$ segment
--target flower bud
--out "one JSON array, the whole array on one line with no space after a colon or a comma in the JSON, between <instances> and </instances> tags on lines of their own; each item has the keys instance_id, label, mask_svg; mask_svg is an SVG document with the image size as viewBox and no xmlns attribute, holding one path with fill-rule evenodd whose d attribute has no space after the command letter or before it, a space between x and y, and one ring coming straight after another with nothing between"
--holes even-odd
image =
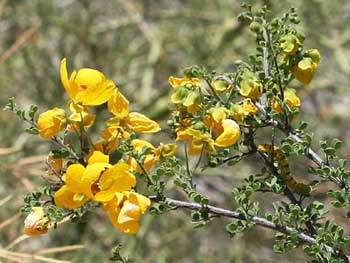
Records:
<instances>
[{"instance_id":1,"label":"flower bud","mask_svg":"<svg viewBox=\"0 0 350 263\"><path fill-rule=\"evenodd\" d=\"M24 233L27 235L34 236L44 234L48 232L48 226L49 220L47 216L45 216L44 212L42 207L32 207L32 211L26 218L24 222Z\"/></svg>"},{"instance_id":2,"label":"flower bud","mask_svg":"<svg viewBox=\"0 0 350 263\"><path fill-rule=\"evenodd\" d=\"M48 139L64 129L67 121L66 116L66 114L64 110L60 108L56 108L49 110L39 115L38 122L38 127L40 136L46 139Z\"/></svg>"}]
</instances>

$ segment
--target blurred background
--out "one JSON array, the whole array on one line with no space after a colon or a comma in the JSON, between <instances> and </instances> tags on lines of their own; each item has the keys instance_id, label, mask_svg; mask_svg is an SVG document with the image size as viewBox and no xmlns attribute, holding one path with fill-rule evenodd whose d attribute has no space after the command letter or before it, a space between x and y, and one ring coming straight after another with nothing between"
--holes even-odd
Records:
<instances>
[{"instance_id":1,"label":"blurred background","mask_svg":"<svg viewBox=\"0 0 350 263\"><path fill-rule=\"evenodd\" d=\"M179 0L131 0L107 1L35 0L31 1L11 0L0 0L0 108L6 104L9 97L15 97L18 104L25 108L32 104L37 104L41 112L53 107L61 107L68 100L59 81L59 63L63 56L67 58L69 71L85 67L97 68L113 80L130 101L133 110L142 112L161 123L163 130L160 136L147 138L156 143L171 140L165 125L169 114L168 106L171 89L166 81L170 75L181 76L183 67L196 64L222 72L233 70L234 61L240 59L245 60L250 53L254 52L254 35L237 21L237 16L242 10L239 1L229 0L212 1L208 0L183 1ZM199 229L193 229L188 212L179 210L155 217L150 215L142 216L142 230L136 235L128 236L114 229L104 213L91 213L84 224L65 223L46 235L21 241L23 217L17 212L23 203L23 195L38 188L46 182L41 177L45 172L45 156L50 146L38 137L22 132L26 126L10 113L0 110L0 248L11 247L12 252L33 253L58 260L54 261L34 259L27 262L109 262L112 248L119 243L124 245L122 254L127 255L136 262L230 262L234 263L273 262L303 262L306 258L299 248L284 256L272 252L273 232L255 227L244 235L230 239L225 230L228 219L218 219ZM318 48L323 59L310 86L302 86L296 81L292 83L302 98L302 113L300 118L310 122L310 130L315 131L314 142L317 150L317 140L338 137L345 143L342 154L344 158L349 158L350 140L350 73L350 2L346 0L329 1L313 0L261 1L249 1L255 8L267 4L274 14L279 15L295 6L302 20L299 26L306 35L305 48ZM231 193L232 187L239 184L242 179L257 172L253 158L233 168L223 167L209 171L197 181L199 190L210 197L211 203L225 208L234 209ZM309 163L304 159L299 159L298 165L293 168L300 177L307 177L306 167ZM271 207L272 196L263 195L260 199L267 212ZM348 223L341 214L334 214L345 227ZM54 253L46 248L70 246ZM325 195L320 193L318 197L325 200Z\"/></svg>"}]
</instances>

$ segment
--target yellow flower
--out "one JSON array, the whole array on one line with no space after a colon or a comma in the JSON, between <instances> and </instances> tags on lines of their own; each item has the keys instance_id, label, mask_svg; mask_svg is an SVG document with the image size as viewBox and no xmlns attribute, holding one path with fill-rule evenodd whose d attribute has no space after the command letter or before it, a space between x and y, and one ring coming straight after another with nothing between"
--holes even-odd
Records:
<instances>
[{"instance_id":1,"label":"yellow flower","mask_svg":"<svg viewBox=\"0 0 350 263\"><path fill-rule=\"evenodd\" d=\"M38 128L40 136L46 139L48 139L64 129L67 121L66 116L66 114L64 110L60 108L55 108L40 114L38 120Z\"/></svg>"},{"instance_id":2,"label":"yellow flower","mask_svg":"<svg viewBox=\"0 0 350 263\"><path fill-rule=\"evenodd\" d=\"M284 53L291 55L295 55L297 51L301 44L299 40L296 36L292 34L287 34L282 40L281 47Z\"/></svg>"},{"instance_id":3,"label":"yellow flower","mask_svg":"<svg viewBox=\"0 0 350 263\"><path fill-rule=\"evenodd\" d=\"M232 86L225 81L224 80L216 79L217 80L213 80L211 84L214 89L220 94L225 92L229 92L232 88Z\"/></svg>"},{"instance_id":4,"label":"yellow flower","mask_svg":"<svg viewBox=\"0 0 350 263\"><path fill-rule=\"evenodd\" d=\"M232 145L236 143L240 138L240 129L238 124L233 120L230 119L226 119L222 121L222 131L215 140L215 145L221 147L227 147Z\"/></svg>"},{"instance_id":5,"label":"yellow flower","mask_svg":"<svg viewBox=\"0 0 350 263\"><path fill-rule=\"evenodd\" d=\"M136 185L136 177L131 173L129 164L123 163L118 163L113 166L109 164L109 156L103 154L102 152L94 151L90 156L86 167L80 164L73 164L67 167L67 171L64 177L65 181L65 185L60 188L55 194L55 202L58 207L66 207L70 209L74 209L81 206L90 199L100 202L107 202L114 198L115 192L120 192L127 191Z\"/></svg>"},{"instance_id":6,"label":"yellow flower","mask_svg":"<svg viewBox=\"0 0 350 263\"><path fill-rule=\"evenodd\" d=\"M200 86L201 84L201 80L198 78L191 78L187 77L181 78L177 78L173 76L170 76L168 80L169 84L174 88L177 88L179 86L184 86L188 85L195 86Z\"/></svg>"},{"instance_id":7,"label":"yellow flower","mask_svg":"<svg viewBox=\"0 0 350 263\"><path fill-rule=\"evenodd\" d=\"M296 94L296 90L291 88L286 88L284 91L284 101L287 106L291 109L295 108L299 108L301 104L300 101L299 97ZM276 111L280 113L283 113L283 110L277 99L273 100L272 108Z\"/></svg>"},{"instance_id":8,"label":"yellow flower","mask_svg":"<svg viewBox=\"0 0 350 263\"><path fill-rule=\"evenodd\" d=\"M119 139L123 137L123 132L121 128L122 127L117 126L115 127L108 127L107 129L100 131L100 135L103 139L103 140L95 144L94 145L94 149L103 153L108 154L109 154L116 150L119 146Z\"/></svg>"},{"instance_id":9,"label":"yellow flower","mask_svg":"<svg viewBox=\"0 0 350 263\"><path fill-rule=\"evenodd\" d=\"M204 121L206 126L209 128L214 128L218 126L227 116L229 111L224 107L215 107L208 110L209 115L207 115Z\"/></svg>"},{"instance_id":10,"label":"yellow flower","mask_svg":"<svg viewBox=\"0 0 350 263\"><path fill-rule=\"evenodd\" d=\"M147 147L151 149L151 152L147 154L146 155L143 161L143 167L144 167L146 171L148 171L152 168L156 161L156 158L155 153L156 149L152 144L147 141L139 139L135 139L131 141L131 145L134 149L135 151L140 152L141 152L144 147ZM143 171L142 169L134 158L129 158L129 163L133 169L137 171L142 173Z\"/></svg>"},{"instance_id":11,"label":"yellow flower","mask_svg":"<svg viewBox=\"0 0 350 263\"><path fill-rule=\"evenodd\" d=\"M83 195L78 195L74 192L70 191L66 185L63 185L55 194L54 198L55 200L55 205L58 207L65 207L72 210L80 207L85 204L87 200L85 199Z\"/></svg>"},{"instance_id":12,"label":"yellow flower","mask_svg":"<svg viewBox=\"0 0 350 263\"><path fill-rule=\"evenodd\" d=\"M61 207L65 207L69 209L73 209L77 208L81 206L90 199L93 199L95 194L101 190L98 185L98 181L102 173L108 168L113 167L109 163L109 157L98 151L94 151L89 158L87 168L80 164L72 164L68 167L66 172L63 178L65 180L65 184L55 193L55 202L56 206Z\"/></svg>"},{"instance_id":13,"label":"yellow flower","mask_svg":"<svg viewBox=\"0 0 350 263\"><path fill-rule=\"evenodd\" d=\"M105 141L105 140L99 142L95 144L94 145L94 149L98 151L103 152L105 154L109 154L117 150L119 146L119 140L116 139L116 140Z\"/></svg>"},{"instance_id":14,"label":"yellow flower","mask_svg":"<svg viewBox=\"0 0 350 263\"><path fill-rule=\"evenodd\" d=\"M44 234L48 232L49 222L49 220L47 216L45 216L44 212L42 207L32 207L32 211L31 212L26 218L24 222L24 232L26 235L33 236Z\"/></svg>"},{"instance_id":15,"label":"yellow flower","mask_svg":"<svg viewBox=\"0 0 350 263\"><path fill-rule=\"evenodd\" d=\"M129 112L129 102L121 92L117 89L116 89L113 94L113 95L108 101L108 110L112 113L119 119L123 119L128 116Z\"/></svg>"},{"instance_id":16,"label":"yellow flower","mask_svg":"<svg viewBox=\"0 0 350 263\"><path fill-rule=\"evenodd\" d=\"M116 116L108 121L108 122L111 127L118 127L123 128L127 130L133 130L139 133L152 133L157 132L161 129L158 123L141 114L137 112L129 112L129 103L127 99L117 90L115 90L114 94L108 102L108 110Z\"/></svg>"},{"instance_id":17,"label":"yellow flower","mask_svg":"<svg viewBox=\"0 0 350 263\"><path fill-rule=\"evenodd\" d=\"M91 113L91 110L86 106L81 105L73 102L71 102L68 104L72 114L67 118L70 120L74 122L74 123L69 125L68 128L69 131L79 130L81 124L84 128L88 128L91 127L95 120L95 115Z\"/></svg>"},{"instance_id":18,"label":"yellow flower","mask_svg":"<svg viewBox=\"0 0 350 263\"><path fill-rule=\"evenodd\" d=\"M189 143L190 147L188 150L188 154L190 155L194 155L199 154L206 152L211 152L216 153L216 150L214 146L214 141L208 133L203 133L199 130L189 127L190 128L182 129L177 131L177 139L175 140L185 140Z\"/></svg>"},{"instance_id":19,"label":"yellow flower","mask_svg":"<svg viewBox=\"0 0 350 263\"><path fill-rule=\"evenodd\" d=\"M263 92L263 87L262 83L258 80L254 73L248 70L245 70L241 76L241 80L239 84L240 88L240 93L242 96L250 98L254 100L258 99L262 94Z\"/></svg>"},{"instance_id":20,"label":"yellow flower","mask_svg":"<svg viewBox=\"0 0 350 263\"><path fill-rule=\"evenodd\" d=\"M170 157L175 155L177 151L177 145L175 144L164 144L160 143L160 145L157 149L157 157L160 159Z\"/></svg>"},{"instance_id":21,"label":"yellow flower","mask_svg":"<svg viewBox=\"0 0 350 263\"><path fill-rule=\"evenodd\" d=\"M230 112L232 115L234 120L235 120L239 123L243 123L246 117L250 115L254 115L258 112L258 108L254 105L250 99L243 99L245 100L238 102L240 103L234 104L231 108Z\"/></svg>"},{"instance_id":22,"label":"yellow flower","mask_svg":"<svg viewBox=\"0 0 350 263\"><path fill-rule=\"evenodd\" d=\"M200 110L201 106L200 107L201 97L200 87L201 83L199 78L191 78L185 77L181 79L170 76L169 81L170 85L174 88L174 92L171 97L171 101L175 104L186 107L188 113L194 113Z\"/></svg>"},{"instance_id":23,"label":"yellow flower","mask_svg":"<svg viewBox=\"0 0 350 263\"><path fill-rule=\"evenodd\" d=\"M90 106L100 105L106 102L110 99L113 94L115 89L115 85L113 81L106 78L103 73L95 69L85 68L78 70L78 72L74 71L71 74L69 79L66 64L66 57L61 62L60 70L61 82L69 96L75 103L79 103L83 105Z\"/></svg>"},{"instance_id":24,"label":"yellow flower","mask_svg":"<svg viewBox=\"0 0 350 263\"><path fill-rule=\"evenodd\" d=\"M127 125L128 126L133 130L140 133L152 133L157 132L161 129L158 123L141 114L137 112L131 112L125 121Z\"/></svg>"},{"instance_id":25,"label":"yellow flower","mask_svg":"<svg viewBox=\"0 0 350 263\"><path fill-rule=\"evenodd\" d=\"M109 217L113 225L118 229L128 234L134 234L138 232L139 228L139 220L141 215L144 214L151 204L150 199L144 196L133 191L123 193L116 193L114 199L106 204L104 208L109 211Z\"/></svg>"},{"instance_id":26,"label":"yellow flower","mask_svg":"<svg viewBox=\"0 0 350 263\"><path fill-rule=\"evenodd\" d=\"M104 171L96 184L98 188L97 192L94 196L95 201L103 202L107 202L113 199L115 195L115 192L121 192L129 190L136 185L136 179L134 175L130 172L130 168L131 168L128 164L124 163L119 163Z\"/></svg>"},{"instance_id":27,"label":"yellow flower","mask_svg":"<svg viewBox=\"0 0 350 263\"><path fill-rule=\"evenodd\" d=\"M296 65L294 65L291 69L292 72L297 79L304 84L309 84L311 81L320 61L320 54L317 49L312 49L307 51L304 55L303 59L299 61Z\"/></svg>"}]
</instances>

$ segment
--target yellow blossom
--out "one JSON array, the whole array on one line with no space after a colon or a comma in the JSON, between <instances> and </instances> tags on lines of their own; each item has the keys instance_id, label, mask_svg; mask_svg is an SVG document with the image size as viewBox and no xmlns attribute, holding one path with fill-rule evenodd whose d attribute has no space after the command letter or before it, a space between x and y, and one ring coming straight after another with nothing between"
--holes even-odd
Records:
<instances>
[{"instance_id":1,"label":"yellow blossom","mask_svg":"<svg viewBox=\"0 0 350 263\"><path fill-rule=\"evenodd\" d=\"M128 116L126 120L125 120L127 125L133 130L140 133L152 133L157 132L161 129L158 123L141 114L137 112L130 112Z\"/></svg>"},{"instance_id":2,"label":"yellow blossom","mask_svg":"<svg viewBox=\"0 0 350 263\"><path fill-rule=\"evenodd\" d=\"M254 115L258 112L258 108L254 105L250 99L243 99L245 100L238 102L240 103L234 104L231 108L230 112L232 115L234 120L235 120L239 123L243 123L246 117L250 115Z\"/></svg>"},{"instance_id":3,"label":"yellow blossom","mask_svg":"<svg viewBox=\"0 0 350 263\"><path fill-rule=\"evenodd\" d=\"M291 70L294 75L298 80L304 84L309 84L311 81L320 61L320 54L317 49L309 49L304 55L303 59L299 61L296 65L293 66Z\"/></svg>"},{"instance_id":4,"label":"yellow blossom","mask_svg":"<svg viewBox=\"0 0 350 263\"><path fill-rule=\"evenodd\" d=\"M247 97L254 100L258 99L262 94L263 92L263 87L262 83L258 80L254 73L248 70L245 70L242 75L241 78L242 79L239 84L240 88L240 93L243 97Z\"/></svg>"},{"instance_id":5,"label":"yellow blossom","mask_svg":"<svg viewBox=\"0 0 350 263\"><path fill-rule=\"evenodd\" d=\"M68 125L68 130L72 131L81 129L80 128L80 126L84 126L82 127L87 128L91 127L95 120L95 115L91 113L91 110L86 106L81 105L73 102L71 102L68 104L72 114L67 118L70 120L74 122L75 123Z\"/></svg>"},{"instance_id":6,"label":"yellow blossom","mask_svg":"<svg viewBox=\"0 0 350 263\"><path fill-rule=\"evenodd\" d=\"M291 55L295 55L297 51L301 44L301 43L298 38L295 35L291 34L287 34L282 40L281 47L284 53Z\"/></svg>"},{"instance_id":7,"label":"yellow blossom","mask_svg":"<svg viewBox=\"0 0 350 263\"><path fill-rule=\"evenodd\" d=\"M58 190L55 195L55 202L58 207L66 207L70 209L74 209L81 206L90 199L100 202L107 202L114 198L115 192L120 192L127 191L136 185L136 177L131 173L129 164L123 163L118 163L113 166L109 164L109 156L97 151L93 151L88 160L88 164L85 168L82 164L73 164L67 167L67 171L64 177L65 181L65 185Z\"/></svg>"},{"instance_id":8,"label":"yellow blossom","mask_svg":"<svg viewBox=\"0 0 350 263\"><path fill-rule=\"evenodd\" d=\"M177 151L177 145L175 144L164 144L160 143L160 145L157 149L157 154L158 158L162 159L163 158L170 157L175 155Z\"/></svg>"},{"instance_id":9,"label":"yellow blossom","mask_svg":"<svg viewBox=\"0 0 350 263\"><path fill-rule=\"evenodd\" d=\"M144 214L151 204L150 199L144 196L133 191L122 193L116 193L114 198L110 202L106 203L104 208L109 211L109 217L113 225L118 229L128 234L134 234L138 232L139 228L139 220L141 215Z\"/></svg>"},{"instance_id":10,"label":"yellow blossom","mask_svg":"<svg viewBox=\"0 0 350 263\"><path fill-rule=\"evenodd\" d=\"M148 171L152 168L156 161L156 158L155 153L156 149L152 144L147 141L139 139L135 139L131 141L131 145L134 149L135 151L140 152L141 152L144 147L147 147L151 149L151 152L147 154L146 155L143 161L143 167L144 167L146 171ZM142 169L134 158L129 158L129 163L133 169L137 171L142 173L143 171Z\"/></svg>"},{"instance_id":11,"label":"yellow blossom","mask_svg":"<svg viewBox=\"0 0 350 263\"><path fill-rule=\"evenodd\" d=\"M226 119L222 121L222 131L215 140L215 145L221 147L227 147L232 145L236 143L240 138L240 129L238 124L233 120L230 119Z\"/></svg>"},{"instance_id":12,"label":"yellow blossom","mask_svg":"<svg viewBox=\"0 0 350 263\"><path fill-rule=\"evenodd\" d=\"M174 88L174 92L171 97L171 101L175 104L180 106L184 106L189 113L194 113L200 110L201 106L200 104L201 100L201 96L200 87L201 83L199 78L188 78L186 77L181 79L170 76L169 81L170 85Z\"/></svg>"},{"instance_id":13,"label":"yellow blossom","mask_svg":"<svg viewBox=\"0 0 350 263\"><path fill-rule=\"evenodd\" d=\"M69 165L66 172L64 176L65 183L55 194L55 202L56 206L61 207L66 207L69 209L73 209L77 208L81 206L90 199L94 199L94 195L101 190L98 185L98 181L102 173L109 168L113 166L109 164L109 157L98 151L94 151L88 160L88 164L85 168L82 164L73 164Z\"/></svg>"},{"instance_id":14,"label":"yellow blossom","mask_svg":"<svg viewBox=\"0 0 350 263\"><path fill-rule=\"evenodd\" d=\"M188 153L189 155L193 155L200 154L206 152L216 152L216 150L214 146L214 141L208 133L203 133L199 130L198 130L191 127L185 129L177 131L177 139L175 140L186 140L189 144L190 148L188 149Z\"/></svg>"},{"instance_id":15,"label":"yellow blossom","mask_svg":"<svg viewBox=\"0 0 350 263\"><path fill-rule=\"evenodd\" d=\"M229 112L225 107L215 107L208 110L209 115L207 115L204 121L207 127L210 128L214 128L218 126L227 116Z\"/></svg>"},{"instance_id":16,"label":"yellow blossom","mask_svg":"<svg viewBox=\"0 0 350 263\"><path fill-rule=\"evenodd\" d=\"M38 128L40 136L46 139L48 139L64 129L67 121L66 116L66 114L64 110L60 108L55 108L40 114L38 120Z\"/></svg>"},{"instance_id":17,"label":"yellow blossom","mask_svg":"<svg viewBox=\"0 0 350 263\"><path fill-rule=\"evenodd\" d=\"M286 88L284 91L284 101L287 106L291 109L295 108L299 108L301 104L300 101L299 97L296 94L296 90L291 88ZM283 113L283 110L277 99L273 100L272 108L276 111L280 113Z\"/></svg>"},{"instance_id":18,"label":"yellow blossom","mask_svg":"<svg viewBox=\"0 0 350 263\"><path fill-rule=\"evenodd\" d=\"M177 78L173 76L170 76L168 80L169 84L174 88L176 88L180 86L184 86L188 85L199 86L201 85L201 80L198 78L191 78L187 77L181 78Z\"/></svg>"},{"instance_id":19,"label":"yellow blossom","mask_svg":"<svg viewBox=\"0 0 350 263\"><path fill-rule=\"evenodd\" d=\"M83 105L90 106L100 105L106 102L110 99L113 94L115 89L115 85L113 81L106 78L104 74L97 70L89 68L84 68L77 71L72 72L69 79L66 64L66 59L64 58L61 62L60 71L61 81L65 89L69 96L75 103L79 103Z\"/></svg>"},{"instance_id":20,"label":"yellow blossom","mask_svg":"<svg viewBox=\"0 0 350 263\"><path fill-rule=\"evenodd\" d=\"M129 112L129 102L121 92L117 89L116 89L113 94L113 95L108 101L108 110L115 115L118 119L122 119L128 116Z\"/></svg>"},{"instance_id":21,"label":"yellow blossom","mask_svg":"<svg viewBox=\"0 0 350 263\"><path fill-rule=\"evenodd\" d=\"M81 207L87 200L82 195L80 196L73 192L69 190L67 186L63 185L55 194L54 198L55 200L55 205L58 207L65 207L69 209L75 209ZM83 199L80 198L83 197Z\"/></svg>"},{"instance_id":22,"label":"yellow blossom","mask_svg":"<svg viewBox=\"0 0 350 263\"><path fill-rule=\"evenodd\" d=\"M26 218L24 222L24 233L27 235L34 236L44 234L48 232L49 222L49 220L47 216L45 216L44 212L42 207L32 207L32 211L31 212Z\"/></svg>"},{"instance_id":23,"label":"yellow blossom","mask_svg":"<svg viewBox=\"0 0 350 263\"><path fill-rule=\"evenodd\" d=\"M161 129L158 123L141 114L137 112L129 112L129 103L127 99L117 90L115 90L114 94L108 102L108 110L116 116L109 120L108 123L110 127L118 128L122 130L125 129L126 131L131 129L139 133L152 133L157 132Z\"/></svg>"},{"instance_id":24,"label":"yellow blossom","mask_svg":"<svg viewBox=\"0 0 350 263\"><path fill-rule=\"evenodd\" d=\"M229 92L232 88L232 86L225 81L224 80L216 79L214 80L213 80L211 84L212 86L215 90L217 92L220 94L225 92Z\"/></svg>"},{"instance_id":25,"label":"yellow blossom","mask_svg":"<svg viewBox=\"0 0 350 263\"><path fill-rule=\"evenodd\" d=\"M109 127L106 129L101 131L100 134L103 139L103 140L95 144L94 145L94 149L104 153L109 154L116 150L119 146L119 139L123 137L123 132L121 128L117 126L118 127Z\"/></svg>"},{"instance_id":26,"label":"yellow blossom","mask_svg":"<svg viewBox=\"0 0 350 263\"><path fill-rule=\"evenodd\" d=\"M115 192L121 192L129 190L136 185L136 179L134 175L130 172L130 168L131 168L128 164L124 163L119 163L104 171L100 177L97 184L98 190L94 197L94 201L105 202L109 201L114 198Z\"/></svg>"}]
</instances>

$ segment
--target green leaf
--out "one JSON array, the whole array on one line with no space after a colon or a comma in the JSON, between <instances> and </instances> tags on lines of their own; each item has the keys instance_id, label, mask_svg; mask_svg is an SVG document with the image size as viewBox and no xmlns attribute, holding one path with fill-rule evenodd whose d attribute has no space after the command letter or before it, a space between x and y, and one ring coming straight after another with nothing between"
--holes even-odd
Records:
<instances>
[{"instance_id":1,"label":"green leaf","mask_svg":"<svg viewBox=\"0 0 350 263\"><path fill-rule=\"evenodd\" d=\"M326 147L328 148L324 149L324 151L327 155L332 156L334 156L336 152L336 150L332 147Z\"/></svg>"},{"instance_id":2,"label":"green leaf","mask_svg":"<svg viewBox=\"0 0 350 263\"><path fill-rule=\"evenodd\" d=\"M37 128L35 127L29 127L31 128L26 128L25 131L26 132L30 134L35 135L39 134L39 132Z\"/></svg>"},{"instance_id":3,"label":"green leaf","mask_svg":"<svg viewBox=\"0 0 350 263\"><path fill-rule=\"evenodd\" d=\"M334 141L332 142L333 146L336 150L340 149L342 146L342 141L336 138L332 140Z\"/></svg>"},{"instance_id":4,"label":"green leaf","mask_svg":"<svg viewBox=\"0 0 350 263\"><path fill-rule=\"evenodd\" d=\"M36 105L31 105L29 111L28 109L28 114L31 120L34 120L35 113L38 111L38 106Z\"/></svg>"}]
</instances>

